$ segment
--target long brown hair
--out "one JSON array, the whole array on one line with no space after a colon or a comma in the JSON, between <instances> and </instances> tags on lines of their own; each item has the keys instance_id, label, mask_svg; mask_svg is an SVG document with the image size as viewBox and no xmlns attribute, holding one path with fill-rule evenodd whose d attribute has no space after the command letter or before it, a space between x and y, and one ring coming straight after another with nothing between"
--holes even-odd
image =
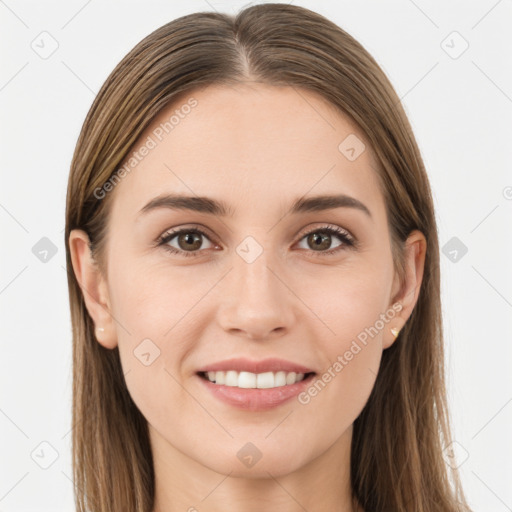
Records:
<instances>
[{"instance_id":1,"label":"long brown hair","mask_svg":"<svg viewBox=\"0 0 512 512\"><path fill-rule=\"evenodd\" d=\"M445 390L438 237L430 187L422 159L402 105L387 77L361 44L328 19L305 8L282 4L265 4L248 7L235 16L209 12L191 14L172 21L147 36L124 57L102 86L84 122L72 160L67 193L65 242L68 269L72 269L69 245L70 230L83 229L90 235L92 253L102 269L111 198L98 199L96 190L111 178L145 128L161 110L182 95L212 84L232 84L249 80L317 92L355 123L370 143L378 161L377 175L385 198L395 270L403 277L403 243L411 231L418 228L428 240L424 276L416 306L394 344L383 353L380 371L369 400L354 424L351 458L351 481L353 496L367 512L451 512L468 510L457 473L443 461L443 450L451 441ZM95 340L93 323L87 312L79 284L72 270L67 272L73 333L73 467L78 512L151 512L154 498L154 471L146 421L133 402L125 384L118 349L107 350Z\"/></svg>"}]
</instances>

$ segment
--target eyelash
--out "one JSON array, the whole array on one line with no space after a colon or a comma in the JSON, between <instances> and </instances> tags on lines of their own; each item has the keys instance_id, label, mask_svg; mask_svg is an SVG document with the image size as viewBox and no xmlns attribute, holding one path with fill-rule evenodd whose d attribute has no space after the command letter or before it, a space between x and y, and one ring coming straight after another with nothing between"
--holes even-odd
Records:
<instances>
[{"instance_id":1,"label":"eyelash","mask_svg":"<svg viewBox=\"0 0 512 512\"><path fill-rule=\"evenodd\" d=\"M310 251L316 256L330 255L349 248L357 248L357 241L346 231L336 226L327 225L313 229L303 234L299 240L300 241L311 234L316 233L329 234L338 236L342 244L336 248L325 251ZM196 227L191 228L185 228L178 230L164 233L157 241L157 246L163 246L163 248L173 254L178 254L187 257L197 257L201 251L182 251L168 245L168 242L177 236L183 233L191 233L198 234L210 239L207 233Z\"/></svg>"}]
</instances>

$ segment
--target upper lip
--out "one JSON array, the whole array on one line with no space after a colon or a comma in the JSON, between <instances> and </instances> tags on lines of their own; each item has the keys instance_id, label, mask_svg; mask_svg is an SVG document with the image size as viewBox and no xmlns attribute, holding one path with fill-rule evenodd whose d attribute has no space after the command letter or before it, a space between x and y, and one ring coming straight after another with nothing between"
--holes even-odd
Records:
<instances>
[{"instance_id":1,"label":"upper lip","mask_svg":"<svg viewBox=\"0 0 512 512\"><path fill-rule=\"evenodd\" d=\"M198 370L198 373L212 371L227 371L231 370L239 372L244 371L254 373L275 372L280 371L302 373L314 373L314 370L293 362L275 358L270 358L258 361L255 361L244 358L232 358L232 359L221 361L207 365Z\"/></svg>"}]
</instances>

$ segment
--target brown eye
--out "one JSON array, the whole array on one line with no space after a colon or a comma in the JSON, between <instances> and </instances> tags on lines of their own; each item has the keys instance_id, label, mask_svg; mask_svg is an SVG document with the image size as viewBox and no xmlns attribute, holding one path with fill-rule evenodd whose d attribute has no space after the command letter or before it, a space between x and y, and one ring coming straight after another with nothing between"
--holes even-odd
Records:
<instances>
[{"instance_id":1,"label":"brown eye","mask_svg":"<svg viewBox=\"0 0 512 512\"><path fill-rule=\"evenodd\" d=\"M335 226L331 227L326 227L318 228L307 233L302 237L300 244L304 239L306 246L304 249L319 253L318 255L329 254L337 252L346 248L355 246L355 240L348 232L338 227ZM338 243L333 246L332 243L333 237L338 239Z\"/></svg>"},{"instance_id":2,"label":"brown eye","mask_svg":"<svg viewBox=\"0 0 512 512\"><path fill-rule=\"evenodd\" d=\"M193 229L189 228L179 230L163 235L159 242L164 248L172 253L187 256L197 256L201 249L207 249L213 247L213 245L206 234L197 228ZM203 243L203 239L209 240L210 246L206 247L202 247Z\"/></svg>"},{"instance_id":3,"label":"brown eye","mask_svg":"<svg viewBox=\"0 0 512 512\"><path fill-rule=\"evenodd\" d=\"M307 235L307 240L311 248L312 246L315 250L318 249L325 250L330 248L331 244L331 239L330 235L323 234L319 232L315 232Z\"/></svg>"},{"instance_id":4,"label":"brown eye","mask_svg":"<svg viewBox=\"0 0 512 512\"><path fill-rule=\"evenodd\" d=\"M194 232L186 232L178 234L176 238L179 248L185 250L197 250L201 248L202 242L202 235Z\"/></svg>"},{"instance_id":5,"label":"brown eye","mask_svg":"<svg viewBox=\"0 0 512 512\"><path fill-rule=\"evenodd\" d=\"M318 256L327 256L342 250L349 248L356 247L356 241L350 233L336 226L326 226L312 230L304 235L300 240L299 245L305 241L306 246L302 248L314 253ZM199 256L202 249L210 249L215 247L206 233L197 228L186 228L164 234L159 240L158 244L171 253L187 257ZM203 247L204 238L211 245ZM338 240L337 244L333 246L333 237Z\"/></svg>"}]
</instances>

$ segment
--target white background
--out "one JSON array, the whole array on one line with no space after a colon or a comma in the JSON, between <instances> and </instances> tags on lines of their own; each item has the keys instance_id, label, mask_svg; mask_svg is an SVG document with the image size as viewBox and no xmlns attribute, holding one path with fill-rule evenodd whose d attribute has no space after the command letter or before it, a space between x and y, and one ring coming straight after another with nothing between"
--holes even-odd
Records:
<instances>
[{"instance_id":1,"label":"white background","mask_svg":"<svg viewBox=\"0 0 512 512\"><path fill-rule=\"evenodd\" d=\"M318 11L349 32L373 55L390 78L404 104L426 164L435 199L441 247L456 236L469 250L455 262L442 254L442 293L447 350L448 385L459 463L466 492L475 511L502 512L512 509L512 270L512 30L512 3L508 0L430 2L418 0L372 1L297 1L293 3ZM165 1L62 0L49 2L0 0L1 63L0 74L1 155L0 222L2 231L0 287L1 340L0 365L0 512L74 510L70 461L71 355L71 328L68 307L63 230L66 188L70 162L81 125L97 91L116 64L138 41L169 20L191 12L216 10L233 14L246 4L242 2L191 1L176 3ZM45 60L32 49L45 30L58 42L58 49ZM50 238L58 252L46 262L40 261L31 250L42 237ZM454 30L470 45L458 58L452 58L464 45ZM51 463L54 449L58 458L46 470L38 465Z\"/></svg>"}]
</instances>

